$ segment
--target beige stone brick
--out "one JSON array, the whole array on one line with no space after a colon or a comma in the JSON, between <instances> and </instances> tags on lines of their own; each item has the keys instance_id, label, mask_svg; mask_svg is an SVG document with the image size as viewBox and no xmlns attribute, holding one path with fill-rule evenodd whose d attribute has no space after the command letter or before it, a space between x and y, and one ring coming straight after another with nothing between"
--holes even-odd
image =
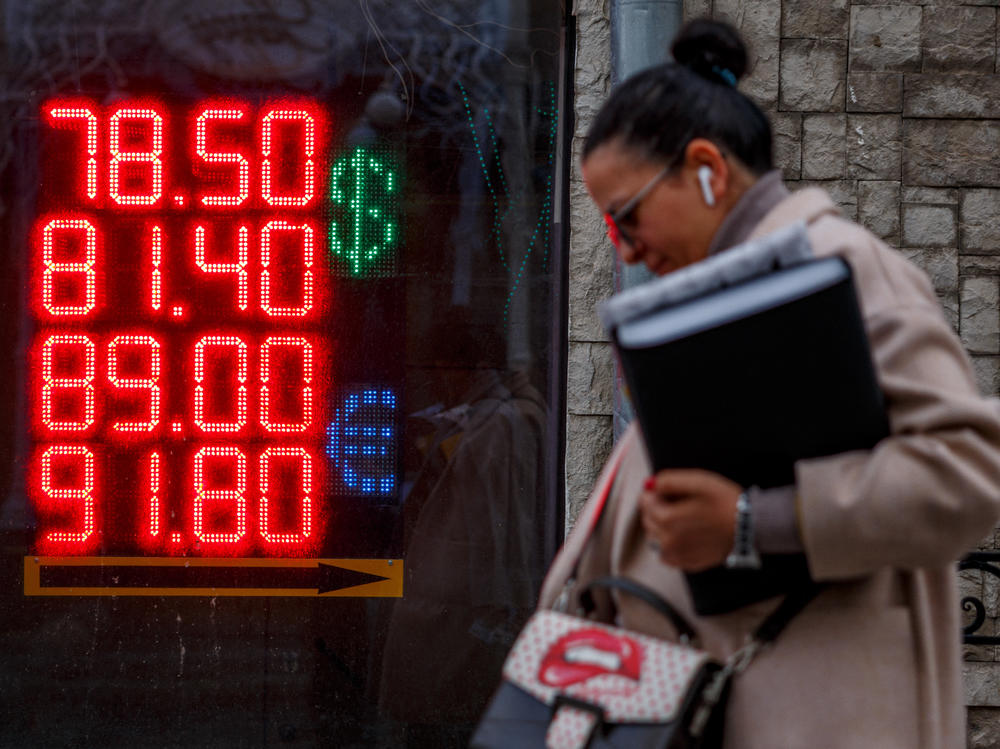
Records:
<instances>
[{"instance_id":1,"label":"beige stone brick","mask_svg":"<svg viewBox=\"0 0 1000 749\"><path fill-rule=\"evenodd\" d=\"M566 483L566 528L567 532L571 529L584 505L595 482L612 448L612 418L608 416L587 416L568 414L567 419L565 477Z\"/></svg>"},{"instance_id":2,"label":"beige stone brick","mask_svg":"<svg viewBox=\"0 0 1000 749\"><path fill-rule=\"evenodd\" d=\"M967 738L966 749L1000 749L1000 708L978 707L973 707L968 709L967 724Z\"/></svg>"},{"instance_id":3,"label":"beige stone brick","mask_svg":"<svg viewBox=\"0 0 1000 749\"><path fill-rule=\"evenodd\" d=\"M962 342L970 352L978 354L1000 354L1000 288L997 277L972 277L961 279L961 308L960 331Z\"/></svg>"},{"instance_id":4,"label":"beige stone brick","mask_svg":"<svg viewBox=\"0 0 1000 749\"><path fill-rule=\"evenodd\" d=\"M908 203L925 203L945 205L957 205L959 202L959 189L917 187L907 186L902 189L902 201Z\"/></svg>"},{"instance_id":5,"label":"beige stone brick","mask_svg":"<svg viewBox=\"0 0 1000 749\"><path fill-rule=\"evenodd\" d=\"M854 5L851 10L850 49L850 68L852 72L865 70L881 71L916 72L920 70L920 52L922 7L908 5L860 6Z\"/></svg>"},{"instance_id":6,"label":"beige stone brick","mask_svg":"<svg viewBox=\"0 0 1000 749\"><path fill-rule=\"evenodd\" d=\"M912 74L905 77L903 112L906 117L960 118L1000 118L1000 77L967 74L936 73L932 74Z\"/></svg>"},{"instance_id":7,"label":"beige stone brick","mask_svg":"<svg viewBox=\"0 0 1000 749\"><path fill-rule=\"evenodd\" d=\"M943 315L953 330L958 334L960 327L959 281L959 260L957 248L906 248L900 251L917 266L926 273L935 291Z\"/></svg>"},{"instance_id":8,"label":"beige stone brick","mask_svg":"<svg viewBox=\"0 0 1000 749\"><path fill-rule=\"evenodd\" d=\"M575 55L574 84L575 96L574 105L575 133L584 134L589 127L594 116L609 94L611 85L610 24L605 1L601 0L579 0L576 4L577 47Z\"/></svg>"},{"instance_id":9,"label":"beige stone brick","mask_svg":"<svg viewBox=\"0 0 1000 749\"><path fill-rule=\"evenodd\" d=\"M575 86L573 151L576 157L571 165L570 202L570 232L568 314L569 318L569 336L571 340L598 341L606 338L596 314L596 305L613 291L613 250L605 237L603 221L599 213L593 206L580 179L578 158L583 137L610 91L610 24L604 0L577 0L576 5L577 44L574 75Z\"/></svg>"},{"instance_id":10,"label":"beige stone brick","mask_svg":"<svg viewBox=\"0 0 1000 749\"><path fill-rule=\"evenodd\" d=\"M913 248L907 247L901 251L908 259L926 273L936 293L940 296L951 296L957 299L959 288L959 256L956 248Z\"/></svg>"},{"instance_id":11,"label":"beige stone brick","mask_svg":"<svg viewBox=\"0 0 1000 749\"><path fill-rule=\"evenodd\" d=\"M802 178L807 179L843 179L846 175L846 158L847 148L845 137L847 118L842 114L812 114L804 116L802 132Z\"/></svg>"},{"instance_id":12,"label":"beige stone brick","mask_svg":"<svg viewBox=\"0 0 1000 749\"><path fill-rule=\"evenodd\" d=\"M740 82L740 89L760 106L766 108L773 108L778 103L779 82L781 0L713 0L713 17L730 22L739 30L748 46L750 68L747 77Z\"/></svg>"},{"instance_id":13,"label":"beige stone brick","mask_svg":"<svg viewBox=\"0 0 1000 749\"><path fill-rule=\"evenodd\" d=\"M954 207L922 204L903 204L902 209L902 242L907 247L946 247L957 246L957 215Z\"/></svg>"},{"instance_id":14,"label":"beige stone brick","mask_svg":"<svg viewBox=\"0 0 1000 749\"><path fill-rule=\"evenodd\" d=\"M828 0L824 2L817 2L813 0L785 0L782 4L782 36L790 38L812 38L847 39L850 17L848 0Z\"/></svg>"},{"instance_id":15,"label":"beige stone brick","mask_svg":"<svg viewBox=\"0 0 1000 749\"><path fill-rule=\"evenodd\" d=\"M771 114L769 118L772 125L774 161L776 167L782 169L785 180L797 180L801 177L802 165L802 115L797 113L783 113L779 112Z\"/></svg>"},{"instance_id":16,"label":"beige stone brick","mask_svg":"<svg viewBox=\"0 0 1000 749\"><path fill-rule=\"evenodd\" d=\"M996 120L933 120L903 119L903 182L908 185L950 187L956 185L986 186L1000 184L1000 123Z\"/></svg>"},{"instance_id":17,"label":"beige stone brick","mask_svg":"<svg viewBox=\"0 0 1000 749\"><path fill-rule=\"evenodd\" d=\"M963 191L961 201L961 248L967 252L1000 254L1000 189L972 189Z\"/></svg>"},{"instance_id":18,"label":"beige stone brick","mask_svg":"<svg viewBox=\"0 0 1000 749\"><path fill-rule=\"evenodd\" d=\"M613 411L614 361L611 344L600 342L595 343L570 341L569 346L567 369L567 408L569 413L584 415L611 415Z\"/></svg>"},{"instance_id":19,"label":"beige stone brick","mask_svg":"<svg viewBox=\"0 0 1000 749\"><path fill-rule=\"evenodd\" d=\"M896 181L858 181L857 198L858 221L876 235L891 244L898 245L900 240L900 183Z\"/></svg>"},{"instance_id":20,"label":"beige stone brick","mask_svg":"<svg viewBox=\"0 0 1000 749\"><path fill-rule=\"evenodd\" d=\"M996 647L991 645L980 645L964 644L962 650L962 657L964 661L992 662L996 660ZM987 627L991 630L995 629L995 622L988 622L977 632L981 634L986 634Z\"/></svg>"},{"instance_id":21,"label":"beige stone brick","mask_svg":"<svg viewBox=\"0 0 1000 749\"><path fill-rule=\"evenodd\" d=\"M964 662L963 667L963 681L965 689L965 701L967 706L986 707L1000 707L1000 664L975 662Z\"/></svg>"},{"instance_id":22,"label":"beige stone brick","mask_svg":"<svg viewBox=\"0 0 1000 749\"><path fill-rule=\"evenodd\" d=\"M595 304L611 293L615 258L614 249L607 237L603 217L588 195L582 182L573 179L570 185L570 237L569 270L570 278L574 280L569 289L570 325L570 337L582 340L605 340L605 336L594 312ZM593 320L571 319L575 312Z\"/></svg>"},{"instance_id":23,"label":"beige stone brick","mask_svg":"<svg viewBox=\"0 0 1000 749\"><path fill-rule=\"evenodd\" d=\"M964 277L973 276L992 276L1000 275L1000 256L994 255L974 255L964 254L960 256L960 276Z\"/></svg>"},{"instance_id":24,"label":"beige stone brick","mask_svg":"<svg viewBox=\"0 0 1000 749\"><path fill-rule=\"evenodd\" d=\"M901 120L897 115L887 114L852 114L847 116L847 177L862 179L899 180L901 172Z\"/></svg>"},{"instance_id":25,"label":"beige stone brick","mask_svg":"<svg viewBox=\"0 0 1000 749\"><path fill-rule=\"evenodd\" d=\"M959 72L993 73L996 54L996 9L988 7L928 7L923 10L922 29L922 69L926 72L938 71Z\"/></svg>"},{"instance_id":26,"label":"beige stone brick","mask_svg":"<svg viewBox=\"0 0 1000 749\"><path fill-rule=\"evenodd\" d=\"M596 115L607 99L611 86L610 70L606 63L602 62L598 63L588 61L580 64L575 71L575 87L578 92L574 102L574 131L576 135L581 136L585 135Z\"/></svg>"},{"instance_id":27,"label":"beige stone brick","mask_svg":"<svg viewBox=\"0 0 1000 749\"><path fill-rule=\"evenodd\" d=\"M685 22L698 18L707 17L711 15L712 11L712 0L684 0L683 5L683 18Z\"/></svg>"},{"instance_id":28,"label":"beige stone brick","mask_svg":"<svg viewBox=\"0 0 1000 749\"><path fill-rule=\"evenodd\" d=\"M1000 395L1000 356L985 356L979 355L971 357L978 387L982 394L993 397Z\"/></svg>"},{"instance_id":29,"label":"beige stone brick","mask_svg":"<svg viewBox=\"0 0 1000 749\"><path fill-rule=\"evenodd\" d=\"M847 103L846 107L848 112L901 112L903 104L903 73L851 72L847 78Z\"/></svg>"},{"instance_id":30,"label":"beige stone brick","mask_svg":"<svg viewBox=\"0 0 1000 749\"><path fill-rule=\"evenodd\" d=\"M845 109L846 43L839 40L786 39L782 41L780 69L780 94L779 109L786 111L819 112L839 112Z\"/></svg>"},{"instance_id":31,"label":"beige stone brick","mask_svg":"<svg viewBox=\"0 0 1000 749\"><path fill-rule=\"evenodd\" d=\"M982 596L981 600L984 606L986 619L995 621L1000 611L997 604L1000 604L1000 579L991 573L982 571L976 571L982 577ZM993 540L994 533L990 533L982 542L987 543Z\"/></svg>"}]
</instances>

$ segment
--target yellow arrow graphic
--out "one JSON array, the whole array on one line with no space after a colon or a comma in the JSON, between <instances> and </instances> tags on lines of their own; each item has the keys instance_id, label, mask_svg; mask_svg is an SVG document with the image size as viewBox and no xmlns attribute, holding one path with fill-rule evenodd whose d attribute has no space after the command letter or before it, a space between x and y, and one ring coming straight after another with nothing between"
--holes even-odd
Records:
<instances>
[{"instance_id":1,"label":"yellow arrow graphic","mask_svg":"<svg viewBox=\"0 0 1000 749\"><path fill-rule=\"evenodd\" d=\"M401 597L403 590L403 559L203 558L165 557L60 557L26 556L24 560L24 593L28 596L243 596L338 597Z\"/></svg>"}]
</instances>

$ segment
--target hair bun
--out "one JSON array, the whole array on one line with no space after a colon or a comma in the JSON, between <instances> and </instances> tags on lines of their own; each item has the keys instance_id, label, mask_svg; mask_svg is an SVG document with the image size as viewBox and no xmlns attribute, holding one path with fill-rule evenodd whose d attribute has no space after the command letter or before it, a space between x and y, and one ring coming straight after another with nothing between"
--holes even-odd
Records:
<instances>
[{"instance_id":1,"label":"hair bun","mask_svg":"<svg viewBox=\"0 0 1000 749\"><path fill-rule=\"evenodd\" d=\"M746 73L748 60L747 49L737 30L729 24L719 21L707 19L696 19L686 24L678 33L671 46L671 52L675 61L704 77L715 82L726 82L734 85Z\"/></svg>"}]
</instances>

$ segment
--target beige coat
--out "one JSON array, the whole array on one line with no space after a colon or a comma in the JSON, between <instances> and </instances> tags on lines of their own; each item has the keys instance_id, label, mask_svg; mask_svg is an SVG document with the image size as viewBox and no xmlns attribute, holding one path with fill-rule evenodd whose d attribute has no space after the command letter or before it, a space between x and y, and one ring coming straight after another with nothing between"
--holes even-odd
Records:
<instances>
[{"instance_id":1,"label":"beige coat","mask_svg":"<svg viewBox=\"0 0 1000 749\"><path fill-rule=\"evenodd\" d=\"M726 749L956 749L965 745L963 700L961 695L959 606L954 563L989 532L1000 515L1000 411L996 402L979 396L968 357L942 314L926 277L895 251L841 216L825 192L810 188L781 201L754 230L754 237L804 218L817 256L842 255L852 267L879 377L886 397L892 435L873 450L802 461L796 465L799 525L813 578L836 583L810 604L736 682L727 714ZM632 577L658 590L692 620L704 646L721 658L728 656L776 603L773 599L720 616L695 617L680 572L663 565L645 541L637 515L637 498L650 469L638 434L633 428L622 438L608 466L622 459L608 511L581 568L581 580L607 573ZM549 572L542 595L542 606L551 605L581 548L594 511L593 497ZM670 637L669 624L622 594L615 599L622 626ZM598 496L612 473L607 467L594 492Z\"/></svg>"}]
</instances>

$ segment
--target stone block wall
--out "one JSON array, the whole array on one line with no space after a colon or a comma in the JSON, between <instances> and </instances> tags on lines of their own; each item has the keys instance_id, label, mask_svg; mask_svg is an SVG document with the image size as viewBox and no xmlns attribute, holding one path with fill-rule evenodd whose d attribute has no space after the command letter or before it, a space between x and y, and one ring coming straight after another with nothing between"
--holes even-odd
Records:
<instances>
[{"instance_id":1,"label":"stone block wall","mask_svg":"<svg viewBox=\"0 0 1000 749\"><path fill-rule=\"evenodd\" d=\"M567 431L565 464L567 530L574 523L612 446L614 368L612 352L596 314L597 302L610 296L614 287L614 254L606 237L603 219L590 202L582 181L579 156L584 136L594 116L610 93L611 81L609 8L607 0L575 0L574 7L577 34L574 78L575 104L570 183L570 239L568 316Z\"/></svg>"},{"instance_id":2,"label":"stone block wall","mask_svg":"<svg viewBox=\"0 0 1000 749\"><path fill-rule=\"evenodd\" d=\"M710 15L735 23L750 44L753 70L740 87L766 110L774 126L776 160L792 189L814 184L826 189L849 217L860 222L927 271L949 319L971 355L982 391L995 395L1000 391L1000 49L997 45L999 0L684 0L685 18ZM570 336L567 468L568 524L572 524L611 445L613 361L594 312L595 302L613 293L613 258L599 217L586 196L575 159L571 184ZM576 0L577 32L575 149L610 87L608 0ZM970 748L1000 747L1000 652L994 647L966 647L966 678ZM988 619L983 634L1000 633L1000 584L977 573L963 573L963 589L986 603ZM1000 534L990 533L981 548L1000 549Z\"/></svg>"}]
</instances>

